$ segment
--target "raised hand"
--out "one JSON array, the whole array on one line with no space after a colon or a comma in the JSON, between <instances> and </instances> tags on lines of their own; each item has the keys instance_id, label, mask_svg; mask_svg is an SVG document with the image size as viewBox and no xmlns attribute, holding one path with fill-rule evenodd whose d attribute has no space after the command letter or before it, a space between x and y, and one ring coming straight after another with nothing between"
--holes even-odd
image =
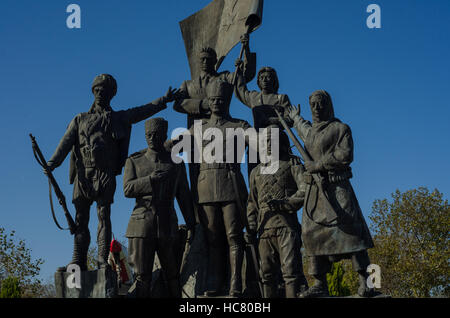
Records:
<instances>
[{"instance_id":1,"label":"raised hand","mask_svg":"<svg viewBox=\"0 0 450 318\"><path fill-rule=\"evenodd\" d=\"M299 116L300 118L301 107L299 103L297 107L296 107L292 105L287 106L288 116L292 121L296 122L295 121Z\"/></svg>"},{"instance_id":2,"label":"raised hand","mask_svg":"<svg viewBox=\"0 0 450 318\"><path fill-rule=\"evenodd\" d=\"M244 34L240 37L240 41L244 47L248 47L249 43L249 35L250 34L246 33Z\"/></svg>"},{"instance_id":3,"label":"raised hand","mask_svg":"<svg viewBox=\"0 0 450 318\"><path fill-rule=\"evenodd\" d=\"M321 164L315 161L305 161L304 165L306 169L309 173L314 173L319 172L324 169L323 168Z\"/></svg>"},{"instance_id":4,"label":"raised hand","mask_svg":"<svg viewBox=\"0 0 450 318\"><path fill-rule=\"evenodd\" d=\"M164 97L163 96L165 104L166 103L171 102L175 100L175 97L178 91L178 89L173 89L170 86Z\"/></svg>"}]
</instances>

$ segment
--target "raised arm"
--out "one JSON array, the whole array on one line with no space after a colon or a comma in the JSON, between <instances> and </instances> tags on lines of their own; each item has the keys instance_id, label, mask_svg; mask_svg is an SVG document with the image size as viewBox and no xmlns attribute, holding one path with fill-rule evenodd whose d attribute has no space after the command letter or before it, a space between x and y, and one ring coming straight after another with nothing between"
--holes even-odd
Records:
<instances>
[{"instance_id":1,"label":"raised arm","mask_svg":"<svg viewBox=\"0 0 450 318\"><path fill-rule=\"evenodd\" d=\"M249 91L247 87L246 81L243 74L242 69L242 61L238 60L236 62L237 68L235 88L234 91L236 96L241 102L241 103L250 108L254 107L254 103L252 101L256 99L255 98L258 93L259 92L253 91Z\"/></svg>"},{"instance_id":2,"label":"raised arm","mask_svg":"<svg viewBox=\"0 0 450 318\"><path fill-rule=\"evenodd\" d=\"M170 86L165 96L159 98L148 104L141 106L132 108L124 111L126 121L131 125L139 122L144 120L165 109L167 106L166 104L173 101L178 90L172 89Z\"/></svg>"},{"instance_id":3,"label":"raised arm","mask_svg":"<svg viewBox=\"0 0 450 318\"><path fill-rule=\"evenodd\" d=\"M256 53L254 53L250 51L249 40L249 36L248 34L244 34L241 38L241 42L243 46L244 50L244 54L243 75L246 82L247 83L253 80L256 74Z\"/></svg>"},{"instance_id":4,"label":"raised arm","mask_svg":"<svg viewBox=\"0 0 450 318\"><path fill-rule=\"evenodd\" d=\"M305 141L307 138L312 128L312 126L310 122L304 119L303 118L300 114L300 105L297 106L299 107L292 106L288 106L287 109L287 116L292 120L293 124L293 126L296 130L302 140Z\"/></svg>"}]
</instances>

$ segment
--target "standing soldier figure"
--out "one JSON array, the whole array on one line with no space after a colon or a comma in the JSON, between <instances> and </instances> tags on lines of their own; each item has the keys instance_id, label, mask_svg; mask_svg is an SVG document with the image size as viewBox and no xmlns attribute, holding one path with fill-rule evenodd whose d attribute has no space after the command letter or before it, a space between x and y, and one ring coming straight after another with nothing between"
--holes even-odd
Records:
<instances>
[{"instance_id":1,"label":"standing soldier figure","mask_svg":"<svg viewBox=\"0 0 450 318\"><path fill-rule=\"evenodd\" d=\"M314 285L305 292L300 294L300 297L313 297L328 296L326 274L330 271L332 262L336 262L342 259L351 259L354 270L358 272L360 283L358 294L363 297L374 295L374 290L368 288L366 283L368 275L366 271L370 261L366 250L374 246L370 233L365 221L355 194L349 180L352 176L350 165L353 160L353 141L350 127L335 118L331 97L326 91L320 90L313 93L309 99L312 114L313 124L305 120L300 116L300 108L291 107L289 114L299 135L305 143L305 148L309 153L313 161L305 161L306 172L303 176L306 184L305 199L302 221L302 239L311 262L309 271L315 280ZM323 179L322 192L319 188L311 174L319 174Z\"/></svg>"},{"instance_id":2,"label":"standing soldier figure","mask_svg":"<svg viewBox=\"0 0 450 318\"><path fill-rule=\"evenodd\" d=\"M173 106L174 110L181 113L187 114L187 128L190 129L193 125L195 120L200 120L207 119L211 116L211 112L209 108L209 102L206 93L206 88L210 82L217 80L224 81L233 84L234 73L228 71L216 72L217 56L216 52L213 48L205 47L199 52L199 56L201 68L201 74L199 77L183 82L176 96L176 100ZM240 39L244 48L244 61L242 66L245 82L249 82L254 78L256 71L256 54L250 52L248 35L246 34ZM199 166L191 161L189 169L191 188L194 198L195 208L198 201L197 180L199 172ZM193 159L193 153L189 154Z\"/></svg>"},{"instance_id":3,"label":"standing soldier figure","mask_svg":"<svg viewBox=\"0 0 450 318\"><path fill-rule=\"evenodd\" d=\"M124 193L127 198L136 198L136 203L127 228L126 236L129 240L130 263L134 268L135 277L136 297L149 297L155 252L157 252L167 281L170 297L181 297L179 282L175 242L178 225L177 217L174 207L174 198L176 197L187 226L189 241L193 239L195 220L191 195L188 184L185 166L183 162L177 164L173 163L170 152L165 151L164 144L167 137L168 122L161 118L153 118L145 122L146 139L148 144L148 149L139 152L130 156L126 161L124 173Z\"/></svg>"},{"instance_id":4,"label":"standing soldier figure","mask_svg":"<svg viewBox=\"0 0 450 318\"><path fill-rule=\"evenodd\" d=\"M301 229L297 217L297 212L303 204L304 186L301 182L304 169L299 159L291 154L289 140L286 134L276 126L274 126L279 133L280 150L278 170L273 174L263 174L260 170L268 164L261 163L252 170L250 177L250 192L247 209L247 214L249 226L248 234L255 237L257 233L259 238L260 272L265 298L274 298L278 296L278 284L277 277L281 267L282 276L285 283L286 298L295 298L298 291L307 289L307 282L303 273L301 249ZM267 141L268 156L271 150L271 138L268 132ZM296 198L291 200L287 198L296 194Z\"/></svg>"},{"instance_id":5,"label":"standing soldier figure","mask_svg":"<svg viewBox=\"0 0 450 318\"><path fill-rule=\"evenodd\" d=\"M227 158L227 153L232 152L226 150L227 138L244 137L239 135L239 129L236 136L228 137L227 132L228 128L235 130L240 128L245 130L251 127L246 121L232 118L229 113L229 107L233 92L233 86L226 81L216 80L207 86L206 91L211 112L211 118L202 121L201 129L203 134L210 129L219 130L223 137L222 152L223 157L215 160L211 163L206 163L204 159L199 165L199 174L197 183L198 195L198 203L202 206L199 210L199 219L206 230L206 234L209 250L208 275L208 284L205 296L215 296L219 295L223 287L226 271L224 266L226 262L224 255L228 254L224 248L228 242L230 270L230 282L229 295L236 298L242 294L242 278L241 274L244 250L243 231L245 213L244 208L248 194L244 179L240 170L240 162L237 155L236 143L234 143L234 158ZM202 139L203 149L214 140L206 140ZM192 136L195 136L194 126L190 130ZM248 145L248 139L244 140Z\"/></svg>"},{"instance_id":6,"label":"standing soldier figure","mask_svg":"<svg viewBox=\"0 0 450 318\"><path fill-rule=\"evenodd\" d=\"M288 108L291 104L288 95L278 93L279 85L278 77L275 69L268 67L264 67L259 70L257 77L257 84L261 91L248 91L240 66L238 69L237 83L235 92L237 97L241 102L252 110L254 123L254 127L258 130L273 125L277 125L281 130L283 128L274 109L275 108L278 110L290 127L292 127L292 121L288 115ZM258 164L249 162L248 165L248 174L250 175L252 170Z\"/></svg>"},{"instance_id":7,"label":"standing soldier figure","mask_svg":"<svg viewBox=\"0 0 450 318\"><path fill-rule=\"evenodd\" d=\"M254 122L254 127L257 129L268 127L270 125L278 125L280 129L283 129L273 108L276 107L282 115L290 127L292 127L292 121L288 115L288 108L291 104L288 95L278 93L279 85L278 77L275 69L268 67L262 67L257 74L257 84L261 91L249 91L240 71L241 68L238 68L238 77L236 92L236 96L241 102L252 110Z\"/></svg>"},{"instance_id":8,"label":"standing soldier figure","mask_svg":"<svg viewBox=\"0 0 450 318\"><path fill-rule=\"evenodd\" d=\"M101 74L95 78L91 88L95 98L94 103L88 112L80 113L71 121L54 154L48 162L48 166L51 171L62 164L67 155L71 152L70 165L70 183L74 185L72 201L76 210L76 231L74 237L73 257L71 263L79 265L82 271L87 270L87 255L90 242L89 221L90 207L95 200L97 202L98 222L97 238L98 248L98 264L99 268L107 266L107 262L112 233L110 217L116 183L115 177L120 174L127 157L132 124L143 120L166 108L166 103L173 101L174 91L170 88L165 96L143 106L133 108L123 111L115 111L110 107L110 102L117 92L117 82L111 75Z\"/></svg>"}]
</instances>

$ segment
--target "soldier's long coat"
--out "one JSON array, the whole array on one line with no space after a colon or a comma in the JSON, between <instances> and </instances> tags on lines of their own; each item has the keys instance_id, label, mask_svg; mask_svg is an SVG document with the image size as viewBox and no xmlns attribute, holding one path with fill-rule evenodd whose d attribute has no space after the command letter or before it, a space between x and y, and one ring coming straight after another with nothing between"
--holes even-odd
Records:
<instances>
[{"instance_id":1,"label":"soldier's long coat","mask_svg":"<svg viewBox=\"0 0 450 318\"><path fill-rule=\"evenodd\" d=\"M323 165L324 169L321 173L325 180L324 188L332 207L332 211L327 211L336 214L337 220L327 225L325 221L327 205L323 196L319 191L312 177L305 172L304 177L307 183L305 198L305 204L302 217L302 238L307 254L311 256L348 254L374 247L373 242L356 197L349 180L352 176L350 165L353 160L353 141L350 128L336 119L316 124L311 123L300 117L295 121L294 126L305 143L305 147L314 161L319 162Z\"/></svg>"}]
</instances>

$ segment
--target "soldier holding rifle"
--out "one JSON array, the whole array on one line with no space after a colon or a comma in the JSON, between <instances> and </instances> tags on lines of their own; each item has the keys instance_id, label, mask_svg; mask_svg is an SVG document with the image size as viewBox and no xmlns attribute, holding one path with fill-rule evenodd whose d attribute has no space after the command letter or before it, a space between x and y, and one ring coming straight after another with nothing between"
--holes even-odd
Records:
<instances>
[{"instance_id":1,"label":"soldier holding rifle","mask_svg":"<svg viewBox=\"0 0 450 318\"><path fill-rule=\"evenodd\" d=\"M60 166L70 152L70 183L74 184L73 197L72 201L76 210L73 257L71 263L79 265L82 270L87 270L87 254L90 242L89 221L90 207L94 201L97 202L98 226L97 234L98 252L98 268L106 267L112 235L110 216L116 185L115 177L120 174L128 154L128 149L132 125L149 117L166 108L166 103L174 100L174 90L169 89L165 96L143 106L137 107L122 111L115 111L110 107L110 102L117 92L117 82L111 75L101 74L94 79L92 90L95 100L89 112L80 113L72 120L53 155L47 164L50 171Z\"/></svg>"},{"instance_id":2,"label":"soldier holding rifle","mask_svg":"<svg viewBox=\"0 0 450 318\"><path fill-rule=\"evenodd\" d=\"M354 270L358 272L360 284L358 291L359 296L364 297L374 296L374 290L369 288L366 283L368 275L366 271L370 261L366 250L374 246L370 233L365 221L355 194L349 180L352 176L350 165L353 160L353 140L350 128L335 117L331 97L326 91L320 90L313 93L309 99L313 122L306 121L300 114L300 108L290 107L289 115L293 122L294 126L305 145L305 151L309 158L304 158L306 171L303 176L306 186L302 222L302 239L307 254L310 258L309 272L314 278L314 285L305 292L300 294L300 297L319 297L328 295L326 273L330 271L332 262L348 258L352 260Z\"/></svg>"}]
</instances>

